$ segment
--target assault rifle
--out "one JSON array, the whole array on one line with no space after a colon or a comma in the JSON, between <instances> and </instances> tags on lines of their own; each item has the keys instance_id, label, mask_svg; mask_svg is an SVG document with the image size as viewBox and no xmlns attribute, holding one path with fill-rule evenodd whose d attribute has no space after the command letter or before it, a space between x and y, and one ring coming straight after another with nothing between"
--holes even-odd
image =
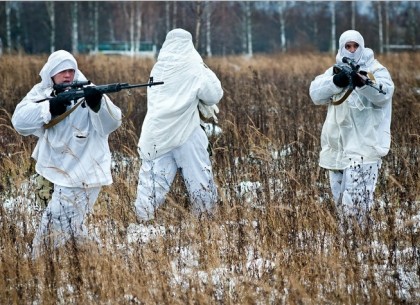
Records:
<instances>
[{"instance_id":1,"label":"assault rifle","mask_svg":"<svg viewBox=\"0 0 420 305\"><path fill-rule=\"evenodd\" d=\"M382 85L376 86L375 82L371 80L368 76L368 73L364 71L359 71L360 69L360 65L356 65L358 64L353 60L347 57L343 57L341 62L348 64L348 66L346 65L335 65L334 68L335 74L339 72L344 71L349 78L350 80L350 85L353 90L355 86L352 81L352 74L356 73L356 76L361 80L363 84L371 87L383 94L386 94L386 92L382 90Z\"/></svg>"},{"instance_id":2,"label":"assault rifle","mask_svg":"<svg viewBox=\"0 0 420 305\"><path fill-rule=\"evenodd\" d=\"M74 81L76 82L58 84L53 86L53 89L59 91L65 90L57 95L69 101L76 100L84 97L84 87L92 83L88 80L86 81ZM119 92L119 91L129 89L143 87L149 87L164 84L164 82L154 82L153 77L150 77L149 82L141 84L135 84L131 85L127 83L114 83L110 84L93 86L103 94ZM43 99L35 102L37 103L51 99L55 97L48 97Z\"/></svg>"}]
</instances>

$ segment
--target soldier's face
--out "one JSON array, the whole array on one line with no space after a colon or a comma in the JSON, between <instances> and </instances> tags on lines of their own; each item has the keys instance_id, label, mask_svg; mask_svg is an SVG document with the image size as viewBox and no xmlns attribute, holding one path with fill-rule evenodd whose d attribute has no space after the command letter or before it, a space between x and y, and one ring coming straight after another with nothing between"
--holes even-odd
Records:
<instances>
[{"instance_id":1,"label":"soldier's face","mask_svg":"<svg viewBox=\"0 0 420 305\"><path fill-rule=\"evenodd\" d=\"M353 53L358 49L359 45L358 43L350 41L345 44L345 49L350 52Z\"/></svg>"},{"instance_id":2,"label":"soldier's face","mask_svg":"<svg viewBox=\"0 0 420 305\"><path fill-rule=\"evenodd\" d=\"M52 77L54 82L54 84L59 84L64 83L73 82L75 74L75 70L73 69L66 69L68 70L64 70L58 73Z\"/></svg>"}]
</instances>

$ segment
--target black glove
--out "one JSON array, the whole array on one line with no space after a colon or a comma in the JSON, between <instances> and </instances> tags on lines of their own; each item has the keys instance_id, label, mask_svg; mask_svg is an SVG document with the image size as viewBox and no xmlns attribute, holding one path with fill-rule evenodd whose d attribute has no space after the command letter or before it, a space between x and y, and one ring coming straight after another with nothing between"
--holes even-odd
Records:
<instances>
[{"instance_id":1,"label":"black glove","mask_svg":"<svg viewBox=\"0 0 420 305\"><path fill-rule=\"evenodd\" d=\"M350 78L347 72L343 68L343 70L333 76L333 81L336 86L343 88L343 87L347 87L350 83Z\"/></svg>"},{"instance_id":2,"label":"black glove","mask_svg":"<svg viewBox=\"0 0 420 305\"><path fill-rule=\"evenodd\" d=\"M69 105L72 103L63 96L57 95L57 96L49 100L50 108L50 113L54 116L60 115L64 113Z\"/></svg>"},{"instance_id":3,"label":"black glove","mask_svg":"<svg viewBox=\"0 0 420 305\"><path fill-rule=\"evenodd\" d=\"M93 111L98 112L100 108L100 104L103 94L97 89L93 87L89 86L83 88L85 99L85 100L88 105Z\"/></svg>"},{"instance_id":4,"label":"black glove","mask_svg":"<svg viewBox=\"0 0 420 305\"><path fill-rule=\"evenodd\" d=\"M357 87L361 87L365 85L365 82L362 77L364 76L367 77L367 72L363 71L359 71L361 72L357 73L354 71L352 71L351 76L352 80L352 84Z\"/></svg>"}]
</instances>

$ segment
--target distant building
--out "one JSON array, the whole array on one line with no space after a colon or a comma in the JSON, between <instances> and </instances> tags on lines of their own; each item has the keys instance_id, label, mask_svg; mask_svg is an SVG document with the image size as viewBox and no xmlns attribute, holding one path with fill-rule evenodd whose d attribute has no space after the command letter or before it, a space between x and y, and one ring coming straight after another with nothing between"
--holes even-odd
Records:
<instances>
[{"instance_id":1,"label":"distant building","mask_svg":"<svg viewBox=\"0 0 420 305\"><path fill-rule=\"evenodd\" d=\"M386 49L399 51L410 50L418 50L420 49L420 45L403 45L391 44L389 45L385 45L384 48Z\"/></svg>"},{"instance_id":2,"label":"distant building","mask_svg":"<svg viewBox=\"0 0 420 305\"><path fill-rule=\"evenodd\" d=\"M146 41L140 42L140 46L139 51L131 51L131 44L128 42L119 41L117 42L103 42L98 45L98 49L96 52L93 44L80 44L78 49L80 53L98 54L117 55L133 56L150 57L155 58L157 55L157 50L156 45L151 42Z\"/></svg>"}]
</instances>

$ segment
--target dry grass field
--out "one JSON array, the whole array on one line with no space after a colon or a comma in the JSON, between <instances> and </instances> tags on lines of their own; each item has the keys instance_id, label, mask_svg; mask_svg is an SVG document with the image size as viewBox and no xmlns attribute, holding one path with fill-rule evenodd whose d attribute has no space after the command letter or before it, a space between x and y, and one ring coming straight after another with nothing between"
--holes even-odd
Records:
<instances>
[{"instance_id":1,"label":"dry grass field","mask_svg":"<svg viewBox=\"0 0 420 305\"><path fill-rule=\"evenodd\" d=\"M146 89L134 89L109 95L124 113L123 125L109 137L113 157L113 184L104 188L87 223L91 234L102 240L102 245L86 243L83 247L70 242L65 246L34 260L30 258L31 244L44 205L35 199L34 162L30 156L36 142L35 137L22 137L13 130L10 119L16 105L39 79L38 74L48 56L0 56L0 296L0 304L293 304L420 304L420 153L420 94L414 89L420 86L420 52L377 56L390 71L396 87L393 103L392 146L389 155L385 157L378 184L372 217L375 225L361 232L356 226L351 234L339 234L326 172L318 167L321 129L327 108L313 105L308 94L310 81L332 64L334 56L306 54L225 58L212 58L205 61L221 79L226 94L220 104L219 125L223 133L211 137L214 149L213 161L215 176L219 186L220 200L218 212L213 219L197 219L189 211L188 198L182 180L177 178L164 206L153 223L142 227L136 224L134 209L139 163L136 147L146 109ZM122 57L78 56L79 67L90 80L97 84L121 82L146 83L153 61Z\"/></svg>"}]
</instances>

